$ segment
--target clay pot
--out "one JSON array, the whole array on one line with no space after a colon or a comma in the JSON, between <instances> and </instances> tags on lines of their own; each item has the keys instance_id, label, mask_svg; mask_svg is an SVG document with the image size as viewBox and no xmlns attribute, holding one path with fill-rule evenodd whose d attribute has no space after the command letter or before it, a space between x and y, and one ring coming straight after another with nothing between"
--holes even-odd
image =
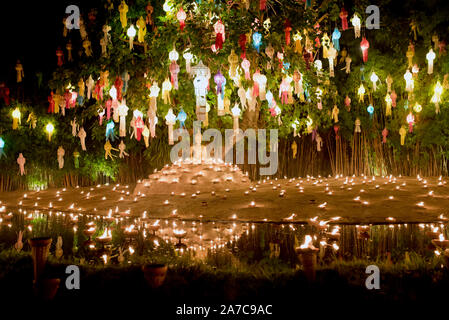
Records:
<instances>
[{"instance_id":1,"label":"clay pot","mask_svg":"<svg viewBox=\"0 0 449 320\"><path fill-rule=\"evenodd\" d=\"M48 301L53 299L56 294L60 284L60 279L58 278L53 278L51 279L41 279L36 283L35 281L34 286L35 295L42 299Z\"/></svg>"},{"instance_id":2,"label":"clay pot","mask_svg":"<svg viewBox=\"0 0 449 320\"><path fill-rule=\"evenodd\" d=\"M303 266L306 277L309 281L315 281L316 277L316 276L317 254L318 250L317 248L305 248L307 249L296 248L296 253L298 254L300 261Z\"/></svg>"},{"instance_id":3,"label":"clay pot","mask_svg":"<svg viewBox=\"0 0 449 320\"><path fill-rule=\"evenodd\" d=\"M150 264L142 266L142 269L145 279L151 288L157 288L161 286L164 282L166 277L167 269L168 269L167 265L161 264Z\"/></svg>"},{"instance_id":4,"label":"clay pot","mask_svg":"<svg viewBox=\"0 0 449 320\"><path fill-rule=\"evenodd\" d=\"M29 239L29 243L32 249L32 255L34 267L34 281L38 282L44 270L47 258L52 240L50 237L42 237L40 238L35 238Z\"/></svg>"}]
</instances>

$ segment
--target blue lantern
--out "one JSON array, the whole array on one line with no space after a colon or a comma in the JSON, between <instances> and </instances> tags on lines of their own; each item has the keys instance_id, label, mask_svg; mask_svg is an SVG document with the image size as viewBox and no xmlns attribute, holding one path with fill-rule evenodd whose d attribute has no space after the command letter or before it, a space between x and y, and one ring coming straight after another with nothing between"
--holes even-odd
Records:
<instances>
[{"instance_id":1,"label":"blue lantern","mask_svg":"<svg viewBox=\"0 0 449 320\"><path fill-rule=\"evenodd\" d=\"M177 118L177 119L180 123L180 128L184 128L184 124L187 118L187 115L183 109L180 109L182 110L178 113Z\"/></svg>"},{"instance_id":2,"label":"blue lantern","mask_svg":"<svg viewBox=\"0 0 449 320\"><path fill-rule=\"evenodd\" d=\"M338 51L340 51L339 38L340 40L341 34L337 27L336 27L333 32L332 36L332 40L334 48Z\"/></svg>"},{"instance_id":3,"label":"blue lantern","mask_svg":"<svg viewBox=\"0 0 449 320\"><path fill-rule=\"evenodd\" d=\"M259 52L260 47L262 43L262 34L258 32L254 32L252 36L253 41L253 45L255 49Z\"/></svg>"},{"instance_id":4,"label":"blue lantern","mask_svg":"<svg viewBox=\"0 0 449 320\"><path fill-rule=\"evenodd\" d=\"M112 139L110 140L113 141L114 141L116 137L114 133L114 129L115 125L112 119L107 123L106 128L106 140Z\"/></svg>"},{"instance_id":5,"label":"blue lantern","mask_svg":"<svg viewBox=\"0 0 449 320\"><path fill-rule=\"evenodd\" d=\"M0 157L1 159L4 155L6 158L6 155L3 150L5 143L2 137L0 137Z\"/></svg>"},{"instance_id":6,"label":"blue lantern","mask_svg":"<svg viewBox=\"0 0 449 320\"><path fill-rule=\"evenodd\" d=\"M266 93L266 99L268 103L269 106L271 106L273 102L273 95L269 89Z\"/></svg>"}]
</instances>

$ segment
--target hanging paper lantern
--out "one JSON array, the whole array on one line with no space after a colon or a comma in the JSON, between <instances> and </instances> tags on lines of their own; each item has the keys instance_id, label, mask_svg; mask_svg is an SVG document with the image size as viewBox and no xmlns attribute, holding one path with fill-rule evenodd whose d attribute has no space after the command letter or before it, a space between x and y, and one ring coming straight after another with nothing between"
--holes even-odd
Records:
<instances>
[{"instance_id":1,"label":"hanging paper lantern","mask_svg":"<svg viewBox=\"0 0 449 320\"><path fill-rule=\"evenodd\" d=\"M191 62L193 58L193 54L188 50L190 49L186 49L183 55L183 57L186 61L186 69L187 73L191 74Z\"/></svg>"},{"instance_id":2,"label":"hanging paper lantern","mask_svg":"<svg viewBox=\"0 0 449 320\"><path fill-rule=\"evenodd\" d=\"M173 13L174 7L172 2L168 0L166 0L163 5L163 9L166 13L168 15Z\"/></svg>"},{"instance_id":3,"label":"hanging paper lantern","mask_svg":"<svg viewBox=\"0 0 449 320\"><path fill-rule=\"evenodd\" d=\"M252 36L253 41L253 45L254 47L257 51L259 54L259 50L262 43L262 34L258 32L254 32Z\"/></svg>"},{"instance_id":4,"label":"hanging paper lantern","mask_svg":"<svg viewBox=\"0 0 449 320\"><path fill-rule=\"evenodd\" d=\"M221 20L219 19L214 25L214 31L216 36L215 47L217 50L222 49L224 41L225 41L225 27Z\"/></svg>"},{"instance_id":5,"label":"hanging paper lantern","mask_svg":"<svg viewBox=\"0 0 449 320\"><path fill-rule=\"evenodd\" d=\"M285 24L284 22L284 27L285 37L286 45L289 46L290 42L290 33L292 29L291 24L289 20L290 19L286 19Z\"/></svg>"},{"instance_id":6,"label":"hanging paper lantern","mask_svg":"<svg viewBox=\"0 0 449 320\"><path fill-rule=\"evenodd\" d=\"M106 140L109 140L114 141L116 137L115 133L114 132L114 128L115 126L114 121L110 120L107 124L106 126L106 130L105 137L106 135Z\"/></svg>"},{"instance_id":7,"label":"hanging paper lantern","mask_svg":"<svg viewBox=\"0 0 449 320\"><path fill-rule=\"evenodd\" d=\"M177 14L177 18L180 24L180 30L183 31L185 26L186 13L185 12L181 6Z\"/></svg>"},{"instance_id":8,"label":"hanging paper lantern","mask_svg":"<svg viewBox=\"0 0 449 320\"><path fill-rule=\"evenodd\" d=\"M18 128L18 126L21 122L21 113L19 109L17 108L15 108L12 113L13 120L12 129L14 130Z\"/></svg>"},{"instance_id":9,"label":"hanging paper lantern","mask_svg":"<svg viewBox=\"0 0 449 320\"><path fill-rule=\"evenodd\" d=\"M245 78L246 80L250 80L250 70L249 72L250 65L250 61L245 58L244 58L241 64L241 66L245 72Z\"/></svg>"},{"instance_id":10,"label":"hanging paper lantern","mask_svg":"<svg viewBox=\"0 0 449 320\"><path fill-rule=\"evenodd\" d=\"M377 87L377 83L379 79L375 72L372 72L371 77L370 75L370 79L373 84L373 90L376 91Z\"/></svg>"},{"instance_id":11,"label":"hanging paper lantern","mask_svg":"<svg viewBox=\"0 0 449 320\"><path fill-rule=\"evenodd\" d=\"M129 38L129 47L131 51L133 48L133 40L135 36L137 31L136 31L135 27L131 24L127 31L127 34Z\"/></svg>"},{"instance_id":12,"label":"hanging paper lantern","mask_svg":"<svg viewBox=\"0 0 449 320\"><path fill-rule=\"evenodd\" d=\"M4 155L6 158L6 153L5 155L3 148L4 150L5 143L2 137L0 137L0 160Z\"/></svg>"},{"instance_id":13,"label":"hanging paper lantern","mask_svg":"<svg viewBox=\"0 0 449 320\"><path fill-rule=\"evenodd\" d=\"M339 39L341 38L341 34L337 27L336 27L333 32L332 35L332 41L334 48L338 51L340 51Z\"/></svg>"},{"instance_id":14,"label":"hanging paper lantern","mask_svg":"<svg viewBox=\"0 0 449 320\"><path fill-rule=\"evenodd\" d=\"M195 90L196 100L196 113L198 120L202 121L206 121L206 108L207 102L206 97L208 89L209 83L210 73L210 69L206 66L200 61L196 66L192 67L192 71L195 76L193 82Z\"/></svg>"},{"instance_id":15,"label":"hanging paper lantern","mask_svg":"<svg viewBox=\"0 0 449 320\"><path fill-rule=\"evenodd\" d=\"M410 112L407 116L407 118L406 119L409 125L409 132L413 132L413 128L414 122L415 119L413 114Z\"/></svg>"},{"instance_id":16,"label":"hanging paper lantern","mask_svg":"<svg viewBox=\"0 0 449 320\"><path fill-rule=\"evenodd\" d=\"M169 69L171 77L171 82L173 86L173 89L176 90L178 89L178 73L180 72L180 68L176 61L179 59L179 55L175 48L169 53L169 58L171 62Z\"/></svg>"},{"instance_id":17,"label":"hanging paper lantern","mask_svg":"<svg viewBox=\"0 0 449 320\"><path fill-rule=\"evenodd\" d=\"M396 107L396 103L397 95L395 91L393 90L391 94L390 95L392 103L392 107Z\"/></svg>"},{"instance_id":18,"label":"hanging paper lantern","mask_svg":"<svg viewBox=\"0 0 449 320\"><path fill-rule=\"evenodd\" d=\"M26 162L26 158L24 157L22 153L20 153L17 159L17 162L19 166L20 175L23 176L25 174L25 170L24 166Z\"/></svg>"},{"instance_id":19,"label":"hanging paper lantern","mask_svg":"<svg viewBox=\"0 0 449 320\"><path fill-rule=\"evenodd\" d=\"M177 119L180 123L180 128L184 128L185 126L185 122L187 118L187 115L183 109L181 107L181 111L178 113L177 118Z\"/></svg>"},{"instance_id":20,"label":"hanging paper lantern","mask_svg":"<svg viewBox=\"0 0 449 320\"><path fill-rule=\"evenodd\" d=\"M338 105L334 105L333 109L332 110L332 117L335 123L339 122L338 116L339 112L339 110L337 106Z\"/></svg>"},{"instance_id":21,"label":"hanging paper lantern","mask_svg":"<svg viewBox=\"0 0 449 320\"><path fill-rule=\"evenodd\" d=\"M241 109L239 107L237 103L236 103L234 107L231 110L233 117L233 127L235 134L238 132L239 128L239 118L241 113Z\"/></svg>"},{"instance_id":22,"label":"hanging paper lantern","mask_svg":"<svg viewBox=\"0 0 449 320\"><path fill-rule=\"evenodd\" d=\"M403 145L405 144L405 137L407 133L407 131L405 127L403 126L401 126L400 130L399 128L400 140L400 144Z\"/></svg>"},{"instance_id":23,"label":"hanging paper lantern","mask_svg":"<svg viewBox=\"0 0 449 320\"><path fill-rule=\"evenodd\" d=\"M143 118L143 114L139 109L138 111L137 109L133 111L134 123L135 133L135 137L138 142L139 140L140 142L142 133L144 126Z\"/></svg>"},{"instance_id":24,"label":"hanging paper lantern","mask_svg":"<svg viewBox=\"0 0 449 320\"><path fill-rule=\"evenodd\" d=\"M387 128L385 127L382 131L382 137L383 135L382 143L387 143L387 137L389 132Z\"/></svg>"},{"instance_id":25,"label":"hanging paper lantern","mask_svg":"<svg viewBox=\"0 0 449 320\"><path fill-rule=\"evenodd\" d=\"M259 70L257 70L253 75L254 86L253 87L253 97L255 97L259 96L259 97L261 101L265 100L266 96L266 88L267 78L265 75L261 74Z\"/></svg>"},{"instance_id":26,"label":"hanging paper lantern","mask_svg":"<svg viewBox=\"0 0 449 320\"><path fill-rule=\"evenodd\" d=\"M330 77L334 77L334 62L336 58L337 54L337 50L335 49L333 45L331 45L328 51L329 68L330 70Z\"/></svg>"},{"instance_id":27,"label":"hanging paper lantern","mask_svg":"<svg viewBox=\"0 0 449 320\"><path fill-rule=\"evenodd\" d=\"M118 114L120 118L119 129L119 136L121 137L125 137L126 135L126 117L128 113L129 108L127 106L125 101L123 100L121 104L119 105L118 110Z\"/></svg>"},{"instance_id":28,"label":"hanging paper lantern","mask_svg":"<svg viewBox=\"0 0 449 320\"><path fill-rule=\"evenodd\" d=\"M422 110L422 106L417 102L416 102L413 108L414 111L418 113L420 113Z\"/></svg>"},{"instance_id":29,"label":"hanging paper lantern","mask_svg":"<svg viewBox=\"0 0 449 320\"><path fill-rule=\"evenodd\" d=\"M406 91L408 92L412 92L414 88L414 82L412 73L411 73L408 69L404 75L404 78L406 82Z\"/></svg>"},{"instance_id":30,"label":"hanging paper lantern","mask_svg":"<svg viewBox=\"0 0 449 320\"><path fill-rule=\"evenodd\" d=\"M435 86L434 90L434 94L431 99L431 102L435 104L435 110L436 114L439 114L440 110L439 104L441 101L441 96L443 92L443 87L440 82L441 81L438 81Z\"/></svg>"},{"instance_id":31,"label":"hanging paper lantern","mask_svg":"<svg viewBox=\"0 0 449 320\"><path fill-rule=\"evenodd\" d=\"M224 94L226 82L226 79L220 71L218 71L216 75L214 77L214 81L216 84L217 104L217 113L220 117L224 115Z\"/></svg>"},{"instance_id":32,"label":"hanging paper lantern","mask_svg":"<svg viewBox=\"0 0 449 320\"><path fill-rule=\"evenodd\" d=\"M393 80L391 76L389 74L386 79L387 87L387 92L391 92L391 86L393 82Z\"/></svg>"},{"instance_id":33,"label":"hanging paper lantern","mask_svg":"<svg viewBox=\"0 0 449 320\"><path fill-rule=\"evenodd\" d=\"M346 8L342 8L340 13L339 16L341 18L342 26L342 30L344 31L348 29L348 20L347 22L348 12L344 9Z\"/></svg>"},{"instance_id":34,"label":"hanging paper lantern","mask_svg":"<svg viewBox=\"0 0 449 320\"><path fill-rule=\"evenodd\" d=\"M163 82L162 87L162 97L165 104L169 104L170 102L170 92L172 88L172 85L169 79L168 78Z\"/></svg>"},{"instance_id":35,"label":"hanging paper lantern","mask_svg":"<svg viewBox=\"0 0 449 320\"><path fill-rule=\"evenodd\" d=\"M173 127L176 121L176 117L173 112L172 108L170 108L166 116L165 115L166 124L168 127L168 133L169 145L173 145L174 144L173 131Z\"/></svg>"},{"instance_id":36,"label":"hanging paper lantern","mask_svg":"<svg viewBox=\"0 0 449 320\"><path fill-rule=\"evenodd\" d=\"M120 19L123 30L126 27L127 23L127 17L128 7L124 0L122 0L122 1L118 8L120 15Z\"/></svg>"},{"instance_id":37,"label":"hanging paper lantern","mask_svg":"<svg viewBox=\"0 0 449 320\"><path fill-rule=\"evenodd\" d=\"M385 97L386 107L386 116L391 116L391 111L392 101L391 96L387 93Z\"/></svg>"},{"instance_id":38,"label":"hanging paper lantern","mask_svg":"<svg viewBox=\"0 0 449 320\"><path fill-rule=\"evenodd\" d=\"M322 110L322 98L323 90L319 87L318 86L316 90L317 104L317 108L320 110Z\"/></svg>"},{"instance_id":39,"label":"hanging paper lantern","mask_svg":"<svg viewBox=\"0 0 449 320\"><path fill-rule=\"evenodd\" d=\"M150 131L147 126L144 126L144 128L142 132L142 135L144 138L145 147L148 148L149 146L149 141Z\"/></svg>"},{"instance_id":40,"label":"hanging paper lantern","mask_svg":"<svg viewBox=\"0 0 449 320\"><path fill-rule=\"evenodd\" d=\"M266 1L268 0L260 0L259 3L259 7L260 11L264 11L266 8Z\"/></svg>"},{"instance_id":41,"label":"hanging paper lantern","mask_svg":"<svg viewBox=\"0 0 449 320\"><path fill-rule=\"evenodd\" d=\"M51 140L54 130L54 125L52 123L48 123L46 126L46 131L48 135L48 141L52 141Z\"/></svg>"},{"instance_id":42,"label":"hanging paper lantern","mask_svg":"<svg viewBox=\"0 0 449 320\"><path fill-rule=\"evenodd\" d=\"M352 26L353 24L354 30L355 38L359 38L360 37L361 21L357 14L355 13L352 18L351 20Z\"/></svg>"},{"instance_id":43,"label":"hanging paper lantern","mask_svg":"<svg viewBox=\"0 0 449 320\"><path fill-rule=\"evenodd\" d=\"M428 62L428 74L432 74L433 72L433 60L434 60L436 56L433 50L431 48L430 51L426 54L426 58Z\"/></svg>"},{"instance_id":44,"label":"hanging paper lantern","mask_svg":"<svg viewBox=\"0 0 449 320\"><path fill-rule=\"evenodd\" d=\"M360 45L362 52L363 58L363 62L365 62L366 63L368 59L368 53L369 43L365 37L363 37Z\"/></svg>"},{"instance_id":45,"label":"hanging paper lantern","mask_svg":"<svg viewBox=\"0 0 449 320\"><path fill-rule=\"evenodd\" d=\"M301 42L302 38L302 36L300 32L298 30L293 36L293 38L295 46L295 53L302 53L303 50Z\"/></svg>"},{"instance_id":46,"label":"hanging paper lantern","mask_svg":"<svg viewBox=\"0 0 449 320\"><path fill-rule=\"evenodd\" d=\"M273 100L274 98L272 93L269 89L266 94L266 99L268 103L269 106L271 106L273 102Z\"/></svg>"},{"instance_id":47,"label":"hanging paper lantern","mask_svg":"<svg viewBox=\"0 0 449 320\"><path fill-rule=\"evenodd\" d=\"M359 101L359 102L363 102L364 100L365 89L362 83L358 89Z\"/></svg>"},{"instance_id":48,"label":"hanging paper lantern","mask_svg":"<svg viewBox=\"0 0 449 320\"><path fill-rule=\"evenodd\" d=\"M361 133L361 122L359 118L356 118L355 123L355 133Z\"/></svg>"}]
</instances>

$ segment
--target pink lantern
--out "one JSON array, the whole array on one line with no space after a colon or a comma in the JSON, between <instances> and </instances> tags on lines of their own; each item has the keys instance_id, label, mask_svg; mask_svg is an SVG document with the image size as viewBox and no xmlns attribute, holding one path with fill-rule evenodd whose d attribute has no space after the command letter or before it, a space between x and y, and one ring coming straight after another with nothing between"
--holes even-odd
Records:
<instances>
[{"instance_id":1,"label":"pink lantern","mask_svg":"<svg viewBox=\"0 0 449 320\"><path fill-rule=\"evenodd\" d=\"M216 35L215 48L217 50L222 49L224 41L225 41L225 27L221 20L218 20L214 25L214 30Z\"/></svg>"},{"instance_id":2,"label":"pink lantern","mask_svg":"<svg viewBox=\"0 0 449 320\"><path fill-rule=\"evenodd\" d=\"M185 12L181 6L177 14L177 18L180 24L180 30L183 31L185 26L186 13Z\"/></svg>"},{"instance_id":3,"label":"pink lantern","mask_svg":"<svg viewBox=\"0 0 449 320\"><path fill-rule=\"evenodd\" d=\"M363 56L363 62L365 62L366 63L368 59L368 53L369 43L365 37L363 37L360 45L361 47L362 52Z\"/></svg>"},{"instance_id":4,"label":"pink lantern","mask_svg":"<svg viewBox=\"0 0 449 320\"><path fill-rule=\"evenodd\" d=\"M414 115L410 112L407 117L406 119L409 125L409 131L410 133L413 132L413 126L415 122L413 121L415 120Z\"/></svg>"}]
</instances>

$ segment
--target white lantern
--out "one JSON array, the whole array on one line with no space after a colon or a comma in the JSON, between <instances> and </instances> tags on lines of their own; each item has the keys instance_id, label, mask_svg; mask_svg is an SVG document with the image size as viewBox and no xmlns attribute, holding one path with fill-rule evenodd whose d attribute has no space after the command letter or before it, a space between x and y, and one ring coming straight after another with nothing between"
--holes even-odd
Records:
<instances>
[{"instance_id":1,"label":"white lantern","mask_svg":"<svg viewBox=\"0 0 449 320\"><path fill-rule=\"evenodd\" d=\"M241 113L241 109L239 107L237 103L236 103L234 107L231 110L233 117L234 121L233 124L233 128L236 135L239 129L239 118Z\"/></svg>"},{"instance_id":2,"label":"white lantern","mask_svg":"<svg viewBox=\"0 0 449 320\"><path fill-rule=\"evenodd\" d=\"M432 74L433 72L433 60L434 60L436 56L433 50L431 48L430 51L426 54L426 58L428 62L428 74Z\"/></svg>"},{"instance_id":3,"label":"white lantern","mask_svg":"<svg viewBox=\"0 0 449 320\"><path fill-rule=\"evenodd\" d=\"M173 135L173 127L176 121L176 117L173 112L172 108L170 108L166 116L165 115L166 123L167 127L168 125L168 131L169 145L173 145L174 144Z\"/></svg>"},{"instance_id":4,"label":"white lantern","mask_svg":"<svg viewBox=\"0 0 449 320\"><path fill-rule=\"evenodd\" d=\"M129 47L132 51L133 47L133 40L136 34L136 30L134 26L131 24L132 25L128 28L127 33L127 34L129 38Z\"/></svg>"}]
</instances>

